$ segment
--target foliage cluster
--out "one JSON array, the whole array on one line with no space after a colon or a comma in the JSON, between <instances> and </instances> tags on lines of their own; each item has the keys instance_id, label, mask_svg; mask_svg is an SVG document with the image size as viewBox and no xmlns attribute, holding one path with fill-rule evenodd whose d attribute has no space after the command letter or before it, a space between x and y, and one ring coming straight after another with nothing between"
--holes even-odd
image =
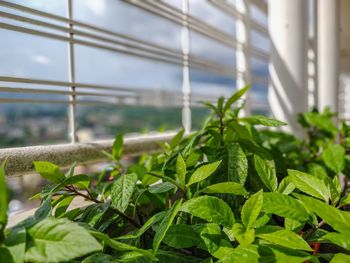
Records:
<instances>
[{"instance_id":1,"label":"foliage cluster","mask_svg":"<svg viewBox=\"0 0 350 263\"><path fill-rule=\"evenodd\" d=\"M117 136L111 153L106 153L113 161L98 177L74 173L74 164L66 173L54 164L46 162L35 162L36 171L51 183L36 196L43 200L35 214L13 227L7 228L7 201L4 163L0 169L0 262L18 263L31 262L229 262L348 262L350 258L350 212L346 211L350 201L345 179L342 186L338 177L350 174L349 164L350 128L344 123L338 130L332 121L333 114L327 110L322 113L310 112L300 115L300 122L307 132L304 141L278 131L257 129L256 126L279 127L285 123L262 116L239 117L242 106L231 109L250 87L240 90L227 100L220 98L217 105L205 103L213 111L201 130L186 136L182 130L168 143L163 144L161 153L142 156L136 164L125 166L121 159L123 152L123 136ZM68 209L75 198L84 198L86 206Z\"/></svg>"}]
</instances>

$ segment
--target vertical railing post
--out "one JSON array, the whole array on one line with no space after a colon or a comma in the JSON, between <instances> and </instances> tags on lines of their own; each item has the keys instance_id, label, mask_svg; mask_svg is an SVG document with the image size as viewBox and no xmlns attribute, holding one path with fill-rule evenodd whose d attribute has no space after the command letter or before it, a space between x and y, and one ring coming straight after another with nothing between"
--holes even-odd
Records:
<instances>
[{"instance_id":1,"label":"vertical railing post","mask_svg":"<svg viewBox=\"0 0 350 263\"><path fill-rule=\"evenodd\" d=\"M69 31L68 35L69 39L68 48L68 67L69 81L71 85L70 89L72 93L70 96L70 100L68 116L69 120L69 131L71 142L71 143L75 143L76 141L76 93L75 95L76 90L75 83L76 83L75 74L75 63L74 46L73 37L74 39L73 26L72 20L73 18L73 5L72 0L67 0L68 8L67 7L69 23L68 24Z\"/></svg>"},{"instance_id":2,"label":"vertical railing post","mask_svg":"<svg viewBox=\"0 0 350 263\"><path fill-rule=\"evenodd\" d=\"M182 0L182 22L181 37L181 41L183 57L183 76L182 91L183 97L182 120L182 124L187 134L191 131L191 98L190 75L189 55L190 51L190 32L188 22L189 4L189 0Z\"/></svg>"},{"instance_id":3,"label":"vertical railing post","mask_svg":"<svg viewBox=\"0 0 350 263\"><path fill-rule=\"evenodd\" d=\"M237 89L240 89L251 83L251 66L250 55L251 51L250 44L250 0L236 0L235 5L239 15L236 22L236 38L237 42L236 55L236 66L237 70L236 85ZM245 100L245 106L243 110L243 115L248 116L251 110L250 106L250 102L249 93L247 93L244 98Z\"/></svg>"}]
</instances>

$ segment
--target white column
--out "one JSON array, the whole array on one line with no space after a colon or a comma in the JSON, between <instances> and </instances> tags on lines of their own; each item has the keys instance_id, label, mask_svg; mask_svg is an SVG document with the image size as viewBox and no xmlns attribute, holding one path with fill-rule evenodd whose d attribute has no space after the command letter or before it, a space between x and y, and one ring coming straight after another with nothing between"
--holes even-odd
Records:
<instances>
[{"instance_id":1,"label":"white column","mask_svg":"<svg viewBox=\"0 0 350 263\"><path fill-rule=\"evenodd\" d=\"M236 55L236 66L237 70L236 85L237 89L244 88L246 85L251 84L251 73L250 50L250 33L249 20L250 0L235 0L235 7L239 14L236 21L236 38L237 42ZM246 116L250 114L250 103L249 92L243 97L245 100L245 106L242 112L242 115Z\"/></svg>"},{"instance_id":2,"label":"white column","mask_svg":"<svg viewBox=\"0 0 350 263\"><path fill-rule=\"evenodd\" d=\"M338 101L339 79L339 4L339 0L319 0L318 5L318 79L318 103L319 110L323 110L327 105L334 111L338 111Z\"/></svg>"},{"instance_id":3,"label":"white column","mask_svg":"<svg viewBox=\"0 0 350 263\"><path fill-rule=\"evenodd\" d=\"M182 28L181 35L182 39L181 39L183 58L183 80L182 89L183 97L182 120L183 126L187 134L191 131L191 118L190 97L191 93L190 82L189 56L190 48L190 33L188 23L189 4L189 0L182 0L182 13L183 17L182 22L183 23Z\"/></svg>"},{"instance_id":4,"label":"white column","mask_svg":"<svg viewBox=\"0 0 350 263\"><path fill-rule=\"evenodd\" d=\"M297 121L297 114L308 110L307 65L308 31L307 9L308 5L306 0L269 0L269 9L268 24L271 41L271 58L269 66L270 78L269 92L268 97L272 115L276 118L284 121L289 124L283 128L299 136L303 136Z\"/></svg>"}]
</instances>

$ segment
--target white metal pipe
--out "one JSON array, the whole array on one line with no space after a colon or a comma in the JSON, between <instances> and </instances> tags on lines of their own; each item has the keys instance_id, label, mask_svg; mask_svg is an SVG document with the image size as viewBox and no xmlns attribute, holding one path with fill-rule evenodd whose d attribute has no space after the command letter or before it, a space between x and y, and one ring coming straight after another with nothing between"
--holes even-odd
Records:
<instances>
[{"instance_id":1,"label":"white metal pipe","mask_svg":"<svg viewBox=\"0 0 350 263\"><path fill-rule=\"evenodd\" d=\"M302 136L302 132L297 122L297 114L308 110L307 67L307 51L308 45L307 22L307 1L303 0L269 0L269 9L268 24L271 40L272 52L269 67L270 77L270 81L268 98L272 115L276 118L285 121L290 124L283 129L293 132L296 135Z\"/></svg>"},{"instance_id":2,"label":"white metal pipe","mask_svg":"<svg viewBox=\"0 0 350 263\"><path fill-rule=\"evenodd\" d=\"M237 41L236 56L236 64L237 70L236 85L237 89L240 89L251 83L251 56L250 33L250 21L249 17L250 7L250 0L236 0L235 4L237 12L241 15L236 19L236 37ZM249 93L244 95L245 102L245 106L243 111L243 115L245 116L249 115L251 110L250 105Z\"/></svg>"},{"instance_id":3,"label":"white metal pipe","mask_svg":"<svg viewBox=\"0 0 350 263\"><path fill-rule=\"evenodd\" d=\"M339 80L339 47L340 49L339 40L339 0L319 0L318 5L318 10L317 14L318 18L318 104L319 110L322 110L328 106L334 111L338 111L338 102Z\"/></svg>"},{"instance_id":4,"label":"white metal pipe","mask_svg":"<svg viewBox=\"0 0 350 263\"><path fill-rule=\"evenodd\" d=\"M189 56L190 50L190 32L188 23L189 5L189 0L182 0L182 30L181 28L182 37L181 42L182 46L183 58L183 79L182 88L183 98L182 119L182 123L186 133L191 133L192 120L190 103L191 101L190 72Z\"/></svg>"}]
</instances>

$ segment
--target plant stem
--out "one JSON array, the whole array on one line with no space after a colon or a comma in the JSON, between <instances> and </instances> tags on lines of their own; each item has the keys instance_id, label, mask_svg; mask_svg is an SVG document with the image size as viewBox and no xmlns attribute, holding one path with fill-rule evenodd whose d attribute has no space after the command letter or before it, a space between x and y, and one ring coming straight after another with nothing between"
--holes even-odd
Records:
<instances>
[{"instance_id":1,"label":"plant stem","mask_svg":"<svg viewBox=\"0 0 350 263\"><path fill-rule=\"evenodd\" d=\"M89 196L76 190L74 187L70 186L66 186L65 188L70 191L74 193L79 196L83 197L86 199L91 201L95 203L105 203L101 201L92 197L91 195ZM112 210L124 219L128 221L137 228L141 227L141 225L135 220L114 207L110 207Z\"/></svg>"}]
</instances>

